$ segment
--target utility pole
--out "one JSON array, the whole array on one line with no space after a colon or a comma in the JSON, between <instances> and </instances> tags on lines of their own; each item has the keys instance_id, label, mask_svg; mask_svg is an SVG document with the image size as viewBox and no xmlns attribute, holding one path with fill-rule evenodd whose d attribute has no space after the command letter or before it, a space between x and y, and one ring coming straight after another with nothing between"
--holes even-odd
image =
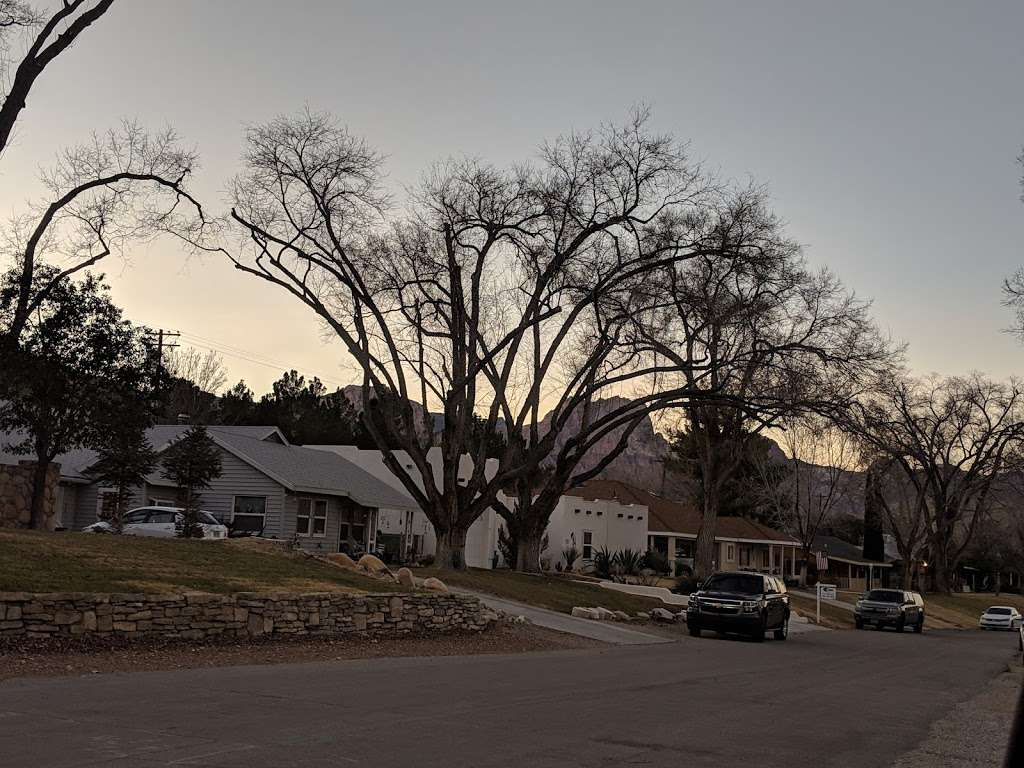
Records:
<instances>
[{"instance_id":1,"label":"utility pole","mask_svg":"<svg viewBox=\"0 0 1024 768\"><path fill-rule=\"evenodd\" d=\"M179 346L177 342L168 341L171 339L177 339L181 336L179 332L166 330L161 328L156 331L150 331L145 335L151 339L155 337L156 343L156 367L154 371L154 378L158 379L160 369L163 365L163 350L166 348L171 349Z\"/></svg>"}]
</instances>

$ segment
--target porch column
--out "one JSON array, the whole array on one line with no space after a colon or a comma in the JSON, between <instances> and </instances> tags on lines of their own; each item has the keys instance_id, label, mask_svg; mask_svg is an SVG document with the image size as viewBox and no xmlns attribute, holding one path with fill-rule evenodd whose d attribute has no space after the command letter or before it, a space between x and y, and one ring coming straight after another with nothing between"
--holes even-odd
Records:
<instances>
[{"instance_id":1,"label":"porch column","mask_svg":"<svg viewBox=\"0 0 1024 768\"><path fill-rule=\"evenodd\" d=\"M794 545L790 548L791 552L791 577L797 577L797 566L796 561L797 553L797 549Z\"/></svg>"},{"instance_id":2,"label":"porch column","mask_svg":"<svg viewBox=\"0 0 1024 768\"><path fill-rule=\"evenodd\" d=\"M670 536L668 539L668 547L667 554L670 567L674 567L673 564L676 557L676 537Z\"/></svg>"}]
</instances>

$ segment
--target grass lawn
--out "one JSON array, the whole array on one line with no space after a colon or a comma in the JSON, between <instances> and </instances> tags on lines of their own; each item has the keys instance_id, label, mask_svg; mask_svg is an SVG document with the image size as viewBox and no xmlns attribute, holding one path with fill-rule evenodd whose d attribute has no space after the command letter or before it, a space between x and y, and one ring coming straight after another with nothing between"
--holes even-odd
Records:
<instances>
[{"instance_id":1,"label":"grass lawn","mask_svg":"<svg viewBox=\"0 0 1024 768\"><path fill-rule=\"evenodd\" d=\"M970 628L977 627L980 616L988 607L996 605L1011 606L1024 613L1024 597L1017 594L1002 593L998 596L993 593L957 593L948 595L935 593L924 594L926 609L951 622Z\"/></svg>"},{"instance_id":2,"label":"grass lawn","mask_svg":"<svg viewBox=\"0 0 1024 768\"><path fill-rule=\"evenodd\" d=\"M188 590L221 593L252 591L314 592L319 591L351 592L396 591L399 586L372 579L310 559L272 544L251 540L201 541L71 533L49 533L0 529L0 591L57 592L116 592L163 593Z\"/></svg>"},{"instance_id":3,"label":"grass lawn","mask_svg":"<svg viewBox=\"0 0 1024 768\"><path fill-rule=\"evenodd\" d=\"M479 592L535 606L567 613L575 606L590 607L600 606L612 610L621 610L631 614L640 611L648 611L656 607L667 608L675 612L679 610L679 606L669 606L658 600L628 594L586 583L575 581L568 577L526 574L506 570L470 569L463 571L449 571L432 568L414 568L414 573L419 577L436 576L450 586Z\"/></svg>"},{"instance_id":4,"label":"grass lawn","mask_svg":"<svg viewBox=\"0 0 1024 768\"><path fill-rule=\"evenodd\" d=\"M821 602L821 626L837 629L849 629L855 626L853 613L837 606ZM816 616L816 599L798 595L790 593L791 608L814 623Z\"/></svg>"}]
</instances>

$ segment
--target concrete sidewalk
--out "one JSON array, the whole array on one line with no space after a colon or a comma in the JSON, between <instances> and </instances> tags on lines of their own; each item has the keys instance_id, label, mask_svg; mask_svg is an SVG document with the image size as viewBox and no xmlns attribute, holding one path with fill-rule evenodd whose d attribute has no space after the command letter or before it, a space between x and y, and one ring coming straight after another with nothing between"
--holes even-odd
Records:
<instances>
[{"instance_id":1,"label":"concrete sidewalk","mask_svg":"<svg viewBox=\"0 0 1024 768\"><path fill-rule=\"evenodd\" d=\"M476 596L489 607L507 614L516 616L520 615L539 626L616 645L635 645L658 644L676 642L671 638L627 627L615 623L578 618L565 614L495 597L488 594L458 590Z\"/></svg>"}]
</instances>

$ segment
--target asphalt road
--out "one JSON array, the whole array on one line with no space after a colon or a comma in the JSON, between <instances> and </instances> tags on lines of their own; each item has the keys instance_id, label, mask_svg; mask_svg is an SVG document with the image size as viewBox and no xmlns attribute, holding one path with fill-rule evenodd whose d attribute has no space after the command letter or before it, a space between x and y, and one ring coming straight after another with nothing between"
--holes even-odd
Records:
<instances>
[{"instance_id":1,"label":"asphalt road","mask_svg":"<svg viewBox=\"0 0 1024 768\"><path fill-rule=\"evenodd\" d=\"M975 694L1004 667L1014 648L1009 634L936 631L922 635L850 631L809 633L762 644L711 637L668 644L511 656L386 659L9 681L0 685L0 766L58 766L332 766L589 766L884 766L925 737L929 723Z\"/></svg>"}]
</instances>

